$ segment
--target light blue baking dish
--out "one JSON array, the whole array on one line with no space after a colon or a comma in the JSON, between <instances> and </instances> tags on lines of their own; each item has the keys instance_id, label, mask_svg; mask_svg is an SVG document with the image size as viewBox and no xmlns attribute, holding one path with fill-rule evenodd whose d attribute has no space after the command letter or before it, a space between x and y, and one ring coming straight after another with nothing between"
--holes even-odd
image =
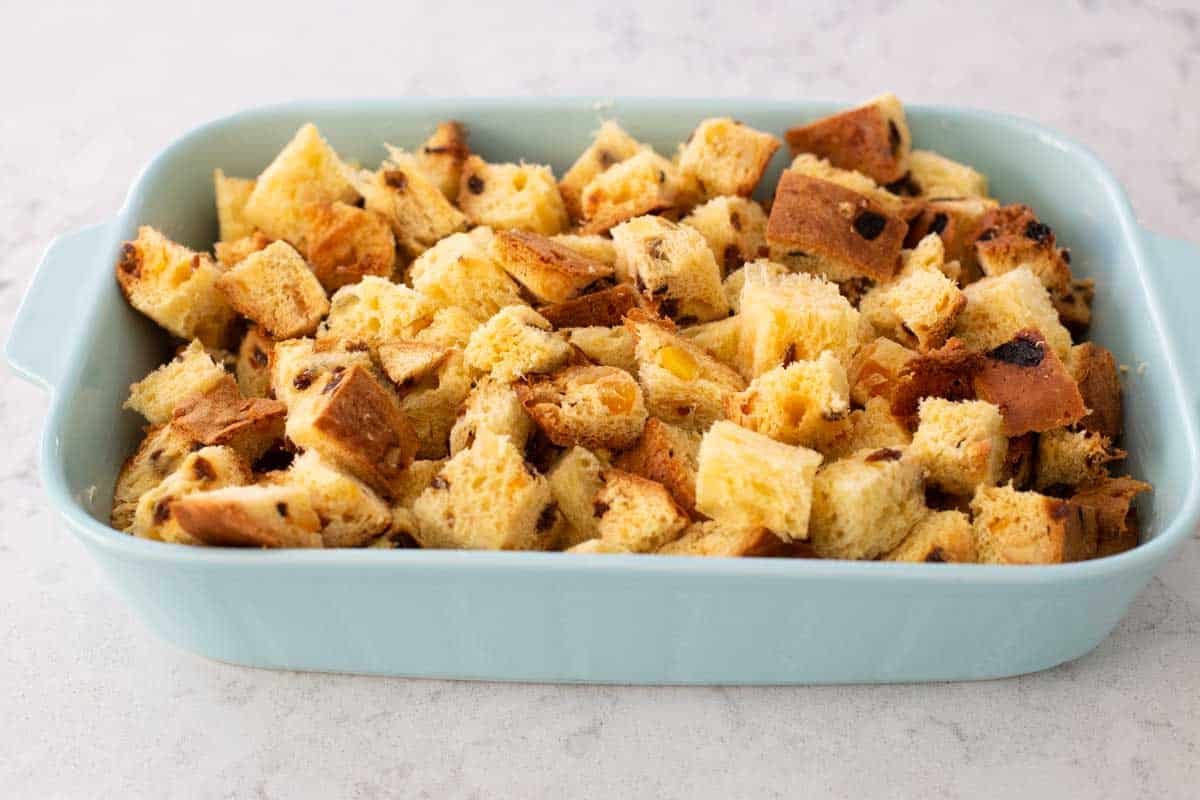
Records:
<instances>
[{"instance_id":1,"label":"light blue baking dish","mask_svg":"<svg viewBox=\"0 0 1200 800\"><path fill-rule=\"evenodd\" d=\"M216 236L210 173L254 176L304 121L314 121L343 156L375 164L385 141L410 146L425 137L435 120L454 117L470 125L472 146L491 160L544 160L561 175L603 117L617 117L634 135L669 153L704 116L730 115L773 133L836 109L835 103L681 99L409 100L295 104L245 112L198 128L167 148L142 171L116 218L60 237L49 247L20 308L6 352L14 369L53 395L41 447L41 477L55 509L153 631L182 647L221 661L271 668L526 681L766 684L979 679L1030 672L1074 659L1094 648L1114 627L1137 594L1196 526L1200 504L1196 393L1200 248L1141 230L1116 180L1089 152L1040 125L996 114L939 107L909 108L915 141L987 172L999 199L1030 203L1073 251L1075 272L1098 280L1093 336L1131 367L1125 385L1128 469L1156 487L1139 505L1144 543L1129 553L1096 561L1052 567L1004 567L749 559L736 560L437 551L258 551L188 548L136 540L105 527L114 476L139 436L140 419L119 409L129 385L165 358L170 344L154 326L126 306L111 272L121 242L147 223L194 247L207 248ZM787 158L780 152L765 183L770 188Z\"/></svg>"}]
</instances>

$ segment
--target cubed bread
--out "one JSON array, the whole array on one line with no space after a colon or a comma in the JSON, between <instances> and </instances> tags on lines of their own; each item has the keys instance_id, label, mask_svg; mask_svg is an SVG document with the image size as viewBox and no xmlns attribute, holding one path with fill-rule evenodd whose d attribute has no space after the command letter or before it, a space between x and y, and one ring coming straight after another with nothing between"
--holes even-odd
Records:
<instances>
[{"instance_id":1,"label":"cubed bread","mask_svg":"<svg viewBox=\"0 0 1200 800\"><path fill-rule=\"evenodd\" d=\"M564 337L553 331L545 318L527 306L513 305L500 310L473 333L465 350L467 365L507 383L525 375L552 372L567 361L572 351Z\"/></svg>"},{"instance_id":2,"label":"cubed bread","mask_svg":"<svg viewBox=\"0 0 1200 800\"><path fill-rule=\"evenodd\" d=\"M883 560L919 563L972 563L978 560L974 531L967 515L956 510L930 512L921 519L897 547L884 555Z\"/></svg>"},{"instance_id":3,"label":"cubed bread","mask_svg":"<svg viewBox=\"0 0 1200 800\"><path fill-rule=\"evenodd\" d=\"M601 234L628 219L669 209L679 202L682 191L679 173L673 164L649 148L644 148L635 155L620 162L592 179L583 190L581 204L585 220L582 230L587 234Z\"/></svg>"},{"instance_id":4,"label":"cubed bread","mask_svg":"<svg viewBox=\"0 0 1200 800\"><path fill-rule=\"evenodd\" d=\"M251 234L237 239L216 242L213 247L216 258L220 265L227 268L236 265L250 255L267 247L274 241L259 231L255 231Z\"/></svg>"},{"instance_id":5,"label":"cubed bread","mask_svg":"<svg viewBox=\"0 0 1200 800\"><path fill-rule=\"evenodd\" d=\"M785 138L793 154L807 152L826 158L835 166L864 173L880 184L887 184L899 180L909 171L911 137L902 105L894 95L888 93L868 101L865 105L786 130Z\"/></svg>"},{"instance_id":6,"label":"cubed bread","mask_svg":"<svg viewBox=\"0 0 1200 800\"><path fill-rule=\"evenodd\" d=\"M235 367L235 371L238 387L242 394L247 397L268 397L271 390L270 358L275 342L255 325L249 325L239 345Z\"/></svg>"},{"instance_id":7,"label":"cubed bread","mask_svg":"<svg viewBox=\"0 0 1200 800\"><path fill-rule=\"evenodd\" d=\"M301 216L305 226L304 251L309 265L326 292L334 292L342 286L356 283L368 275L390 278L396 265L395 239L387 223L379 214L340 202L310 204L302 209Z\"/></svg>"},{"instance_id":8,"label":"cubed bread","mask_svg":"<svg viewBox=\"0 0 1200 800\"><path fill-rule=\"evenodd\" d=\"M305 489L287 486L235 486L186 494L171 503L170 510L182 531L200 544L213 546L279 548L321 548L320 521Z\"/></svg>"},{"instance_id":9,"label":"cubed bread","mask_svg":"<svg viewBox=\"0 0 1200 800\"><path fill-rule=\"evenodd\" d=\"M186 456L200 447L193 439L170 424L150 426L135 452L123 463L115 483L110 521L111 526L119 530L125 530L132 524L137 506L141 496L159 484L168 475L175 471Z\"/></svg>"},{"instance_id":10,"label":"cubed bread","mask_svg":"<svg viewBox=\"0 0 1200 800\"><path fill-rule=\"evenodd\" d=\"M871 398L883 398L890 402L904 367L919 355L915 352L890 339L880 337L866 344L855 353L848 372L851 398L856 406L866 406Z\"/></svg>"},{"instance_id":11,"label":"cubed bread","mask_svg":"<svg viewBox=\"0 0 1200 800\"><path fill-rule=\"evenodd\" d=\"M436 370L450 355L452 348L413 340L407 341L395 341L380 345L377 352L380 364L384 372L391 381L401 388L414 386Z\"/></svg>"},{"instance_id":12,"label":"cubed bread","mask_svg":"<svg viewBox=\"0 0 1200 800\"><path fill-rule=\"evenodd\" d=\"M472 225L489 226L497 230L520 229L549 236L563 232L568 226L567 212L550 167L532 164L488 163L478 156L471 154L463 164L459 190L458 203Z\"/></svg>"},{"instance_id":13,"label":"cubed bread","mask_svg":"<svg viewBox=\"0 0 1200 800\"><path fill-rule=\"evenodd\" d=\"M344 173L345 168L334 149L323 139L315 126L310 123L304 125L264 171L259 175L254 188L244 206L245 219L273 239L284 239L297 246L303 243L305 226L301 214L304 207L311 203L339 201L354 205L358 195Z\"/></svg>"},{"instance_id":14,"label":"cubed bread","mask_svg":"<svg viewBox=\"0 0 1200 800\"><path fill-rule=\"evenodd\" d=\"M969 349L958 339L952 338L941 348L916 355L900 367L897 378L890 388L892 414L916 429L919 405L924 398L937 397L949 400L975 400L977 395L974 382L982 370L986 359L984 355Z\"/></svg>"},{"instance_id":15,"label":"cubed bread","mask_svg":"<svg viewBox=\"0 0 1200 800\"><path fill-rule=\"evenodd\" d=\"M670 323L655 319L639 311L634 311L627 317L626 326L636 339L635 353L638 363L638 379L643 390L648 411L663 420L695 431L704 431L716 420L723 418L725 398L745 388L745 383L739 374L672 329Z\"/></svg>"},{"instance_id":16,"label":"cubed bread","mask_svg":"<svg viewBox=\"0 0 1200 800\"><path fill-rule=\"evenodd\" d=\"M284 339L312 334L331 307L320 282L297 251L286 242L278 241L229 268L217 278L216 286L236 310L259 325L271 338Z\"/></svg>"},{"instance_id":17,"label":"cubed bread","mask_svg":"<svg viewBox=\"0 0 1200 800\"><path fill-rule=\"evenodd\" d=\"M366 212L375 213L386 222L398 245L410 256L419 255L445 237L467 228L467 217L451 203L442 190L421 168L417 156L389 146L389 156L376 172L358 170L349 172L357 191L363 195Z\"/></svg>"},{"instance_id":18,"label":"cubed bread","mask_svg":"<svg viewBox=\"0 0 1200 800\"><path fill-rule=\"evenodd\" d=\"M638 377L638 364L636 356L636 343L632 332L622 325L613 327L597 326L573 327L566 330L567 340L571 346L579 349L596 364L618 367Z\"/></svg>"},{"instance_id":19,"label":"cubed bread","mask_svg":"<svg viewBox=\"0 0 1200 800\"><path fill-rule=\"evenodd\" d=\"M843 281L861 277L882 281L890 279L899 267L900 254L907 230L907 223L872 198L830 182L806 176L793 170L786 170L779 181L768 221L766 236L771 259L796 270L822 275L832 280Z\"/></svg>"},{"instance_id":20,"label":"cubed bread","mask_svg":"<svg viewBox=\"0 0 1200 800\"><path fill-rule=\"evenodd\" d=\"M456 306L462 308L482 322L506 306L522 304L523 300L517 283L488 255L487 246L480 243L480 238L467 234L455 234L442 240L415 260L410 269L410 276L413 287L442 307Z\"/></svg>"},{"instance_id":21,"label":"cubed bread","mask_svg":"<svg viewBox=\"0 0 1200 800\"><path fill-rule=\"evenodd\" d=\"M465 348L473 332L479 325L479 321L466 310L454 305L437 310L428 326L416 333L415 340L424 343L461 349Z\"/></svg>"},{"instance_id":22,"label":"cubed bread","mask_svg":"<svg viewBox=\"0 0 1200 800\"><path fill-rule=\"evenodd\" d=\"M979 224L980 231L975 238L975 259L986 276L1002 275L1017 268L1028 268L1050 292L1061 292L1069 286L1072 277L1070 268L1057 246L1053 229L1039 220L1027 205L1009 205L992 210L982 218Z\"/></svg>"},{"instance_id":23,"label":"cubed bread","mask_svg":"<svg viewBox=\"0 0 1200 800\"><path fill-rule=\"evenodd\" d=\"M567 548L599 536L598 524L599 520L595 505L596 496L603 485L601 474L609 465L596 454L585 448L576 446L566 451L548 471L546 477L558 507L570 526L570 534L562 544Z\"/></svg>"},{"instance_id":24,"label":"cubed bread","mask_svg":"<svg viewBox=\"0 0 1200 800\"><path fill-rule=\"evenodd\" d=\"M859 314L840 293L835 285L819 277L805 274L776 275L760 261L748 266L740 302L742 322L739 363L743 375L752 378L789 361L816 359L824 350L829 350L844 364L849 364L859 343Z\"/></svg>"},{"instance_id":25,"label":"cubed bread","mask_svg":"<svg viewBox=\"0 0 1200 800\"><path fill-rule=\"evenodd\" d=\"M988 182L986 176L970 167L929 150L914 149L909 154L908 169L909 181L916 186L919 196L933 198L988 197Z\"/></svg>"},{"instance_id":26,"label":"cubed bread","mask_svg":"<svg viewBox=\"0 0 1200 800\"><path fill-rule=\"evenodd\" d=\"M1115 360L1110 350L1091 342L1085 342L1071 348L1067 364L1068 371L1077 383L1084 404L1090 412L1077 423L1084 429L1107 436L1114 440L1123 432L1121 387Z\"/></svg>"},{"instance_id":27,"label":"cubed bread","mask_svg":"<svg viewBox=\"0 0 1200 800\"><path fill-rule=\"evenodd\" d=\"M283 438L287 408L282 402L260 398L243 398L233 375L225 374L220 381L204 392L190 395L177 405L173 412L172 426L191 439L204 445L218 445L230 448L251 465Z\"/></svg>"},{"instance_id":28,"label":"cubed bread","mask_svg":"<svg viewBox=\"0 0 1200 800\"><path fill-rule=\"evenodd\" d=\"M1013 338L988 352L979 371L974 378L974 389L977 396L998 406L1003 414L1006 436L1018 436L1031 431L1041 432L1078 423L1087 413L1078 385L1054 351L1038 331L1030 329L1017 332Z\"/></svg>"},{"instance_id":29,"label":"cubed bread","mask_svg":"<svg viewBox=\"0 0 1200 800\"><path fill-rule=\"evenodd\" d=\"M554 445L562 447L582 446L592 449L622 450L632 445L641 433L647 414L641 388L630 374L618 368L609 366L570 366L549 375L532 376L514 385L517 395L528 414Z\"/></svg>"},{"instance_id":30,"label":"cubed bread","mask_svg":"<svg viewBox=\"0 0 1200 800\"><path fill-rule=\"evenodd\" d=\"M1098 543L1096 557L1119 554L1137 546L1139 539L1136 512L1132 504L1138 494L1151 490L1149 484L1127 477L1105 478L1084 488L1072 496L1069 502L1072 508L1078 511L1084 531L1084 540L1096 539Z\"/></svg>"},{"instance_id":31,"label":"cubed bread","mask_svg":"<svg viewBox=\"0 0 1200 800\"><path fill-rule=\"evenodd\" d=\"M526 411L516 390L509 382L486 377L477 383L459 409L457 419L449 436L449 448L452 456L471 447L480 431L485 429L494 434L506 436L515 447L523 450L534 429L534 422Z\"/></svg>"},{"instance_id":32,"label":"cubed bread","mask_svg":"<svg viewBox=\"0 0 1200 800\"><path fill-rule=\"evenodd\" d=\"M204 447L183 457L176 469L155 486L142 494L138 501L133 520L127 531L140 538L184 544L196 544L197 540L181 529L172 511L173 502L190 493L246 484L252 480L251 468L232 450L222 447Z\"/></svg>"},{"instance_id":33,"label":"cubed bread","mask_svg":"<svg viewBox=\"0 0 1200 800\"><path fill-rule=\"evenodd\" d=\"M741 267L745 263L767 255L766 236L767 216L758 202L742 197L717 197L695 208L681 220L682 224L695 229L703 236L723 274L728 274Z\"/></svg>"},{"instance_id":34,"label":"cubed bread","mask_svg":"<svg viewBox=\"0 0 1200 800\"><path fill-rule=\"evenodd\" d=\"M980 277L981 273L975 259L975 238L980 229L980 223L986 215L998 207L997 201L985 198L971 197L955 198L935 198L912 203L908 217L909 228L906 237L905 246L913 247L928 234L935 233L944 241L946 264L958 262L960 266L960 286L972 282Z\"/></svg>"},{"instance_id":35,"label":"cubed bread","mask_svg":"<svg viewBox=\"0 0 1200 800\"><path fill-rule=\"evenodd\" d=\"M702 557L773 557L806 558L814 555L807 542L786 542L764 528L731 526L715 520L706 520L690 525L680 538L664 546L657 551L659 555L668 555Z\"/></svg>"},{"instance_id":36,"label":"cubed bread","mask_svg":"<svg viewBox=\"0 0 1200 800\"><path fill-rule=\"evenodd\" d=\"M676 504L669 492L661 484L618 469L608 469L601 474L602 486L595 497L595 509L599 519L597 525L599 539L632 552L648 553L653 552L679 537L690 522L689 516Z\"/></svg>"},{"instance_id":37,"label":"cubed bread","mask_svg":"<svg viewBox=\"0 0 1200 800\"><path fill-rule=\"evenodd\" d=\"M596 132L592 143L578 158L563 176L558 185L565 205L571 217L576 220L583 219L582 198L583 190L593 179L613 166L636 155L642 146L613 120L606 120Z\"/></svg>"},{"instance_id":38,"label":"cubed bread","mask_svg":"<svg viewBox=\"0 0 1200 800\"><path fill-rule=\"evenodd\" d=\"M217 348L227 345L237 313L216 286L220 273L212 259L206 254L198 253L172 241L153 228L144 225L138 229L138 238L124 243L116 268L116 278L121 291L132 306L175 336L186 339L198 339L207 346Z\"/></svg>"},{"instance_id":39,"label":"cubed bread","mask_svg":"<svg viewBox=\"0 0 1200 800\"><path fill-rule=\"evenodd\" d=\"M687 327L680 330L681 335L689 339L728 366L736 368L738 363L742 322L740 316L734 315L726 318Z\"/></svg>"},{"instance_id":40,"label":"cubed bread","mask_svg":"<svg viewBox=\"0 0 1200 800\"><path fill-rule=\"evenodd\" d=\"M396 483L416 454L418 440L396 397L370 371L359 366L335 368L317 379L310 391L302 393L289 408L286 426L287 437L300 448L316 450L322 457L358 478L385 496L390 496Z\"/></svg>"},{"instance_id":41,"label":"cubed bread","mask_svg":"<svg viewBox=\"0 0 1200 800\"><path fill-rule=\"evenodd\" d=\"M632 552L617 544L598 538L592 538L580 542L565 549L565 552L576 554L599 555L628 554Z\"/></svg>"},{"instance_id":42,"label":"cubed bread","mask_svg":"<svg viewBox=\"0 0 1200 800\"><path fill-rule=\"evenodd\" d=\"M759 271L771 276L780 276L790 274L789 270L783 265L762 258L745 265L728 274L723 281L723 288L732 313L736 315L741 311L741 292L744 286L748 272L747 268L753 263Z\"/></svg>"},{"instance_id":43,"label":"cubed bread","mask_svg":"<svg viewBox=\"0 0 1200 800\"><path fill-rule=\"evenodd\" d=\"M980 563L993 564L1051 564L1083 560L1095 556L1098 544L1097 531L1083 526L1080 511L1064 501L1033 492L1017 491L1010 486L979 487L971 503L971 507Z\"/></svg>"},{"instance_id":44,"label":"cubed bread","mask_svg":"<svg viewBox=\"0 0 1200 800\"><path fill-rule=\"evenodd\" d=\"M497 231L487 250L492 259L513 278L543 303L559 303L580 295L589 287L611 276L614 270L610 265L591 259L545 236L524 231Z\"/></svg>"},{"instance_id":45,"label":"cubed bread","mask_svg":"<svg viewBox=\"0 0 1200 800\"><path fill-rule=\"evenodd\" d=\"M169 421L175 408L188 397L206 392L216 385L228 374L223 367L216 363L199 340L193 340L188 346L177 353L172 360L154 370L140 381L131 385L129 398L124 402L123 407L140 413L152 424L160 425Z\"/></svg>"},{"instance_id":46,"label":"cubed bread","mask_svg":"<svg viewBox=\"0 0 1200 800\"><path fill-rule=\"evenodd\" d=\"M393 496L393 525L396 525L395 508L403 508L410 509L421 494L429 487L433 480L445 465L448 459L444 458L415 460L404 473Z\"/></svg>"},{"instance_id":47,"label":"cubed bread","mask_svg":"<svg viewBox=\"0 0 1200 800\"><path fill-rule=\"evenodd\" d=\"M319 338L358 342L370 348L376 348L389 341L413 339L431 323L438 309L437 303L420 292L377 276L368 276L355 284L341 287L332 297L328 316L319 332Z\"/></svg>"},{"instance_id":48,"label":"cubed bread","mask_svg":"<svg viewBox=\"0 0 1200 800\"><path fill-rule=\"evenodd\" d=\"M640 299L636 289L632 285L624 283L550 305L539 307L539 312L556 328L612 327L621 325L626 314L634 308L639 307Z\"/></svg>"},{"instance_id":49,"label":"cubed bread","mask_svg":"<svg viewBox=\"0 0 1200 800\"><path fill-rule=\"evenodd\" d=\"M721 272L703 237L694 229L656 216L642 216L620 224L611 230L618 257L618 272L627 275L648 302L656 304L662 315L684 322L702 322L726 317L729 311L721 280Z\"/></svg>"},{"instance_id":50,"label":"cubed bread","mask_svg":"<svg viewBox=\"0 0 1200 800\"><path fill-rule=\"evenodd\" d=\"M900 450L884 448L872 451L860 451L854 455L828 464L818 471L812 483L812 507L809 538L818 555L824 558L853 559L873 559L892 550L900 544L926 512L921 462Z\"/></svg>"},{"instance_id":51,"label":"cubed bread","mask_svg":"<svg viewBox=\"0 0 1200 800\"><path fill-rule=\"evenodd\" d=\"M919 409L919 424L908 453L926 468L928 483L950 494L971 495L979 485L994 486L1002 479L1006 461L1008 442L1000 409L993 404L979 400L955 402L936 397L928 397L921 401Z\"/></svg>"},{"instance_id":52,"label":"cubed bread","mask_svg":"<svg viewBox=\"0 0 1200 800\"><path fill-rule=\"evenodd\" d=\"M670 493L675 501L691 515L696 509L696 478L701 437L698 433L665 423L654 417L647 420L639 438L633 446L620 455L614 463L617 468L635 474L663 485Z\"/></svg>"},{"instance_id":53,"label":"cubed bread","mask_svg":"<svg viewBox=\"0 0 1200 800\"><path fill-rule=\"evenodd\" d=\"M270 352L270 376L271 394L290 408L302 394L308 393L323 375L339 367L345 370L355 365L370 370L375 368L370 356L366 351L338 349L318 349L313 339L292 339L277 342Z\"/></svg>"},{"instance_id":54,"label":"cubed bread","mask_svg":"<svg viewBox=\"0 0 1200 800\"><path fill-rule=\"evenodd\" d=\"M703 437L699 450L696 485L696 508L702 514L732 526L765 528L788 542L809 538L814 479L822 458L821 454L803 447L787 445L723 420L715 423Z\"/></svg>"},{"instance_id":55,"label":"cubed bread","mask_svg":"<svg viewBox=\"0 0 1200 800\"><path fill-rule=\"evenodd\" d=\"M472 445L451 458L416 501L413 508L419 523L417 538L422 547L488 550L526 550L547 549L562 518L546 479L528 467L521 452L508 437L481 428Z\"/></svg>"},{"instance_id":56,"label":"cubed bread","mask_svg":"<svg viewBox=\"0 0 1200 800\"><path fill-rule=\"evenodd\" d=\"M967 303L964 294L941 270L943 243L937 235L931 234L921 241L915 251L906 251L905 266L893 281L875 286L863 297L858 308L876 332L910 347L926 350L940 348L954 328L959 315Z\"/></svg>"},{"instance_id":57,"label":"cubed bread","mask_svg":"<svg viewBox=\"0 0 1200 800\"><path fill-rule=\"evenodd\" d=\"M469 142L469 132L464 124L455 120L440 122L435 130L419 149L416 154L417 164L422 172L436 185L446 198L452 202L457 199L461 178L463 164L470 155Z\"/></svg>"},{"instance_id":58,"label":"cubed bread","mask_svg":"<svg viewBox=\"0 0 1200 800\"><path fill-rule=\"evenodd\" d=\"M1037 451L1034 488L1039 491L1049 491L1056 495L1065 487L1077 487L1102 480L1108 476L1107 464L1124 458L1124 452L1112 446L1112 442L1107 436L1085 430L1074 431L1066 428L1057 428L1040 434L1037 439Z\"/></svg>"},{"instance_id":59,"label":"cubed bread","mask_svg":"<svg viewBox=\"0 0 1200 800\"><path fill-rule=\"evenodd\" d=\"M789 171L797 172L805 176L835 184L856 193L870 198L890 214L908 219L910 211L919 205L888 190L863 173L835 166L825 159L810 153L801 153L794 158L789 167Z\"/></svg>"},{"instance_id":60,"label":"cubed bread","mask_svg":"<svg viewBox=\"0 0 1200 800\"><path fill-rule=\"evenodd\" d=\"M555 242L565 246L585 257L613 266L616 260L616 253L611 239L606 236L595 234L588 235L582 234L566 233L549 237Z\"/></svg>"},{"instance_id":61,"label":"cubed bread","mask_svg":"<svg viewBox=\"0 0 1200 800\"><path fill-rule=\"evenodd\" d=\"M1092 306L1095 296L1095 281L1091 279L1073 279L1064 287L1051 292L1051 300L1063 325L1075 336L1084 335L1090 325L1092 314Z\"/></svg>"},{"instance_id":62,"label":"cubed bread","mask_svg":"<svg viewBox=\"0 0 1200 800\"><path fill-rule=\"evenodd\" d=\"M220 239L227 242L251 236L256 228L245 217L244 208L255 187L255 181L251 179L227 177L221 169L215 169L213 175L216 206Z\"/></svg>"},{"instance_id":63,"label":"cubed bread","mask_svg":"<svg viewBox=\"0 0 1200 800\"><path fill-rule=\"evenodd\" d=\"M912 442L912 435L905 424L891 413L890 401L882 397L870 397L863 408L851 411L840 435L830 441L819 442L820 450L829 460L847 457L861 450L877 450L886 448L904 450Z\"/></svg>"},{"instance_id":64,"label":"cubed bread","mask_svg":"<svg viewBox=\"0 0 1200 800\"><path fill-rule=\"evenodd\" d=\"M284 478L286 485L305 490L320 521L320 536L325 547L357 547L363 545L389 528L393 520L392 512L386 503L364 483L338 469L324 459L314 450L308 450L294 459Z\"/></svg>"},{"instance_id":65,"label":"cubed bread","mask_svg":"<svg viewBox=\"0 0 1200 800\"><path fill-rule=\"evenodd\" d=\"M730 118L711 118L702 121L692 133L681 151L678 164L679 170L685 177L696 181L704 199L725 195L751 195L781 143L775 136L749 127Z\"/></svg>"},{"instance_id":66,"label":"cubed bread","mask_svg":"<svg viewBox=\"0 0 1200 800\"><path fill-rule=\"evenodd\" d=\"M968 347L978 350L989 350L1011 340L1018 331L1028 328L1039 330L1059 358L1065 360L1072 345L1070 333L1062 325L1048 293L1036 276L1027 267L1020 267L1001 275L985 278L968 285L963 291L967 301L957 321L954 335L962 339Z\"/></svg>"},{"instance_id":67,"label":"cubed bread","mask_svg":"<svg viewBox=\"0 0 1200 800\"><path fill-rule=\"evenodd\" d=\"M849 388L845 368L828 350L813 360L802 360L776 367L756 377L745 390L726 399L726 416L730 421L784 443L820 449L846 431L849 411Z\"/></svg>"},{"instance_id":68,"label":"cubed bread","mask_svg":"<svg viewBox=\"0 0 1200 800\"><path fill-rule=\"evenodd\" d=\"M460 407L467 398L472 388L472 374L460 349L453 348L442 362L431 372L412 385L402 388L401 406L419 440L418 457L424 459L439 459L450 453L449 443L458 420Z\"/></svg>"}]
</instances>

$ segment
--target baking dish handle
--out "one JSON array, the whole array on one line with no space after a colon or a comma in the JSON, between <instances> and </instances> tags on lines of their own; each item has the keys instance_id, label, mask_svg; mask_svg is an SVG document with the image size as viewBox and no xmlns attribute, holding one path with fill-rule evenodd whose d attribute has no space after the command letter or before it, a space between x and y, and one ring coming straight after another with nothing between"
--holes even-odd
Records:
<instances>
[{"instance_id":1,"label":"baking dish handle","mask_svg":"<svg viewBox=\"0 0 1200 800\"><path fill-rule=\"evenodd\" d=\"M111 231L109 223L100 223L61 235L51 242L33 276L18 309L5 350L7 360L14 371L34 384L50 391L58 383L63 366L67 363L68 349L77 338L77 330L81 323L81 284L87 277L84 273L95 261L95 254Z\"/></svg>"},{"instance_id":2,"label":"baking dish handle","mask_svg":"<svg viewBox=\"0 0 1200 800\"><path fill-rule=\"evenodd\" d=\"M1142 240L1149 259L1150 271L1154 277L1159 301L1165 313L1165 321L1170 337L1179 344L1177 351L1181 355L1180 371L1192 387L1200 383L1200 317L1197 311L1197 300L1200 293L1200 245L1190 242L1161 235L1142 229Z\"/></svg>"}]
</instances>

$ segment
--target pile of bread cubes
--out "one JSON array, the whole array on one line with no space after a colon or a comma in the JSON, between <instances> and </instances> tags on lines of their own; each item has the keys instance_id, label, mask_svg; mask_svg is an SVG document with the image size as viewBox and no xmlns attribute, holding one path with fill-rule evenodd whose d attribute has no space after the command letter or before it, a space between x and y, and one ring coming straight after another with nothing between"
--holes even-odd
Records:
<instances>
[{"instance_id":1,"label":"pile of bread cubes","mask_svg":"<svg viewBox=\"0 0 1200 800\"><path fill-rule=\"evenodd\" d=\"M124 246L114 272L128 302L182 342L174 358L133 385L126 405L150 424L115 484L111 524L137 537L194 546L440 548L1021 564L1061 563L1122 552L1139 541L1133 500L1147 484L1110 474L1121 432L1120 372L1110 351L1081 339L1089 324L1094 286L1072 276L1069 252L1029 207L992 200L985 175L933 152L913 148L902 104L886 94L859 107L785 131L792 158L768 203L750 199L782 141L730 118L705 119L669 159L609 120L561 179L547 165L490 162L470 150L465 126L445 121L413 151L392 148L377 170L344 162L313 125L305 125L256 179L214 175L220 238L211 254L189 249L148 226Z\"/></svg>"}]
</instances>

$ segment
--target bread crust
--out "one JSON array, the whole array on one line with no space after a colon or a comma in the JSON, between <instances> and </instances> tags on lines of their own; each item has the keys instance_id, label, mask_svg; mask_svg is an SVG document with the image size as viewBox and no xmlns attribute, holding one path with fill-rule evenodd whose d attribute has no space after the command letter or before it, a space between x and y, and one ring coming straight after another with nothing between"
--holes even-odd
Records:
<instances>
[{"instance_id":1,"label":"bread crust","mask_svg":"<svg viewBox=\"0 0 1200 800\"><path fill-rule=\"evenodd\" d=\"M615 467L661 484L670 492L675 501L691 515L696 515L696 470L699 446L698 438L688 447L683 447L686 438L691 438L688 432L679 430L674 437L668 425L657 418L651 417L647 421L636 443L614 462Z\"/></svg>"},{"instance_id":2,"label":"bread crust","mask_svg":"<svg viewBox=\"0 0 1200 800\"><path fill-rule=\"evenodd\" d=\"M872 103L786 130L785 137L793 155L808 152L827 159L837 167L862 172L881 184L891 183L903 177L906 169L898 141L899 130L893 135L887 118L876 104Z\"/></svg>"},{"instance_id":3,"label":"bread crust","mask_svg":"<svg viewBox=\"0 0 1200 800\"><path fill-rule=\"evenodd\" d=\"M559 303L575 297L597 282L610 277L613 273L612 266L587 257L547 237L524 231L497 231L489 246L489 253L496 262L517 281L544 303Z\"/></svg>"},{"instance_id":4,"label":"bread crust","mask_svg":"<svg viewBox=\"0 0 1200 800\"><path fill-rule=\"evenodd\" d=\"M1121 435L1123 428L1121 387L1115 360L1110 350L1091 342L1085 342L1071 349L1068 369L1076 381L1085 406L1091 411L1078 422L1084 429L1105 435L1114 440Z\"/></svg>"},{"instance_id":5,"label":"bread crust","mask_svg":"<svg viewBox=\"0 0 1200 800\"><path fill-rule=\"evenodd\" d=\"M978 397L999 406L1004 417L1006 436L1018 436L1031 431L1040 432L1074 424L1088 413L1077 384L1041 333L1033 329L1025 329L1017 333L1011 341L992 350L986 355L982 367L974 377L973 386Z\"/></svg>"},{"instance_id":6,"label":"bread crust","mask_svg":"<svg viewBox=\"0 0 1200 800\"><path fill-rule=\"evenodd\" d=\"M620 368L605 366L569 366L549 375L530 376L513 385L524 409L555 446L566 447L578 445L592 449L622 450L631 445L639 436L646 421L647 415L640 387L631 375Z\"/></svg>"},{"instance_id":7,"label":"bread crust","mask_svg":"<svg viewBox=\"0 0 1200 800\"><path fill-rule=\"evenodd\" d=\"M174 409L172 424L179 432L204 445L222 445L230 448L249 463L253 463L282 438L287 410L282 402L260 398L243 398L232 375L227 375L204 394L190 396Z\"/></svg>"},{"instance_id":8,"label":"bread crust","mask_svg":"<svg viewBox=\"0 0 1200 800\"><path fill-rule=\"evenodd\" d=\"M1126 476L1107 479L1083 488L1070 498L1069 503L1079 511L1083 527L1097 539L1097 557L1119 554L1137 546L1139 539L1136 511L1132 505L1138 494L1152 490L1150 484Z\"/></svg>"},{"instance_id":9,"label":"bread crust","mask_svg":"<svg viewBox=\"0 0 1200 800\"><path fill-rule=\"evenodd\" d=\"M628 284L619 284L614 286L550 305L540 307L538 311L555 329L582 327L612 327L622 324L627 313L640 306L640 297L634 287Z\"/></svg>"},{"instance_id":10,"label":"bread crust","mask_svg":"<svg viewBox=\"0 0 1200 800\"><path fill-rule=\"evenodd\" d=\"M281 548L298 547L318 548L323 546L319 530L319 521L309 502L305 491L288 487L262 486L248 486L188 494L170 503L171 513L182 529L201 544L213 546Z\"/></svg>"}]
</instances>

